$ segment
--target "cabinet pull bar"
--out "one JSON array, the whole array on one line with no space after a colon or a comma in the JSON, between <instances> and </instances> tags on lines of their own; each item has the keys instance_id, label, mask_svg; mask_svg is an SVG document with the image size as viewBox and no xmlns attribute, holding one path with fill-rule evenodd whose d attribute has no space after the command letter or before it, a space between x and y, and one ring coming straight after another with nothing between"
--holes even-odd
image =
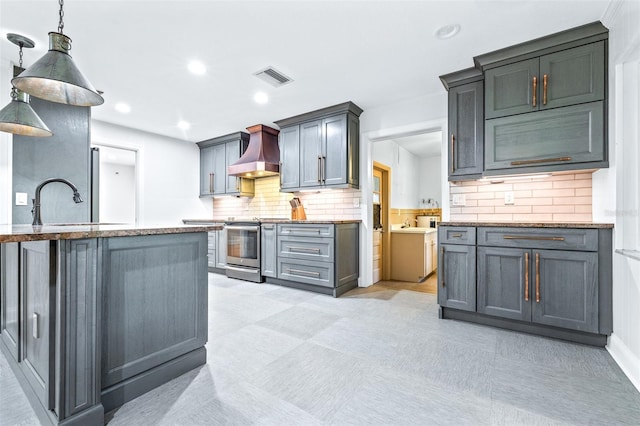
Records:
<instances>
[{"instance_id":1,"label":"cabinet pull bar","mask_svg":"<svg viewBox=\"0 0 640 426\"><path fill-rule=\"evenodd\" d=\"M547 92L548 78L547 74L544 74L543 77L543 105L546 105L547 103Z\"/></svg>"},{"instance_id":2,"label":"cabinet pull bar","mask_svg":"<svg viewBox=\"0 0 640 426\"><path fill-rule=\"evenodd\" d=\"M451 234L450 237L453 238L461 238L463 235L460 233L456 233L458 234Z\"/></svg>"},{"instance_id":3,"label":"cabinet pull bar","mask_svg":"<svg viewBox=\"0 0 640 426\"><path fill-rule=\"evenodd\" d=\"M527 251L525 254L525 286L524 291L525 297L525 301L529 301L529 254Z\"/></svg>"},{"instance_id":4,"label":"cabinet pull bar","mask_svg":"<svg viewBox=\"0 0 640 426\"><path fill-rule=\"evenodd\" d=\"M32 334L34 339L38 339L39 337L39 314L34 312L32 316L33 323L32 326Z\"/></svg>"},{"instance_id":5,"label":"cabinet pull bar","mask_svg":"<svg viewBox=\"0 0 640 426\"><path fill-rule=\"evenodd\" d=\"M321 183L322 181L321 172L322 168L322 158L319 154L318 156L318 164L317 179L318 183Z\"/></svg>"},{"instance_id":6,"label":"cabinet pull bar","mask_svg":"<svg viewBox=\"0 0 640 426\"><path fill-rule=\"evenodd\" d=\"M320 234L321 233L321 229L317 228L313 228L305 229L301 228L293 231L289 231L288 234L294 234L302 232L309 233L316 233ZM287 233L286 231L282 233L284 234Z\"/></svg>"},{"instance_id":7,"label":"cabinet pull bar","mask_svg":"<svg viewBox=\"0 0 640 426\"><path fill-rule=\"evenodd\" d=\"M240 192L240 180L243 178L236 177L236 192Z\"/></svg>"},{"instance_id":8,"label":"cabinet pull bar","mask_svg":"<svg viewBox=\"0 0 640 426\"><path fill-rule=\"evenodd\" d=\"M451 135L451 172L454 173L455 171L455 137L453 133Z\"/></svg>"},{"instance_id":9,"label":"cabinet pull bar","mask_svg":"<svg viewBox=\"0 0 640 426\"><path fill-rule=\"evenodd\" d=\"M318 272L308 271L290 268L287 268L287 272L290 273L306 275L312 276L320 278L320 273Z\"/></svg>"},{"instance_id":10,"label":"cabinet pull bar","mask_svg":"<svg viewBox=\"0 0 640 426\"><path fill-rule=\"evenodd\" d=\"M540 159L528 160L524 160L512 161L510 164L513 166L534 164L552 162L560 162L571 161L573 157L566 156L568 157L560 157Z\"/></svg>"},{"instance_id":11,"label":"cabinet pull bar","mask_svg":"<svg viewBox=\"0 0 640 426\"><path fill-rule=\"evenodd\" d=\"M322 183L324 184L326 181L326 156L323 156L322 159Z\"/></svg>"},{"instance_id":12,"label":"cabinet pull bar","mask_svg":"<svg viewBox=\"0 0 640 426\"><path fill-rule=\"evenodd\" d=\"M281 188L282 186L282 162L279 162L279 174L278 172L279 178L279 182Z\"/></svg>"},{"instance_id":13,"label":"cabinet pull bar","mask_svg":"<svg viewBox=\"0 0 640 426\"><path fill-rule=\"evenodd\" d=\"M523 236L509 235L505 235L502 239L509 240L525 240L548 241L564 241L565 239L564 237L554 236Z\"/></svg>"},{"instance_id":14,"label":"cabinet pull bar","mask_svg":"<svg viewBox=\"0 0 640 426\"><path fill-rule=\"evenodd\" d=\"M213 173L209 173L209 192L211 193L215 192L213 190Z\"/></svg>"},{"instance_id":15,"label":"cabinet pull bar","mask_svg":"<svg viewBox=\"0 0 640 426\"><path fill-rule=\"evenodd\" d=\"M537 106L537 76L534 76L533 79L533 87L532 102L532 106L535 107Z\"/></svg>"},{"instance_id":16,"label":"cabinet pull bar","mask_svg":"<svg viewBox=\"0 0 640 426\"><path fill-rule=\"evenodd\" d=\"M288 249L289 251L298 252L305 252L320 253L320 249L319 248L315 248L297 247L289 247Z\"/></svg>"},{"instance_id":17,"label":"cabinet pull bar","mask_svg":"<svg viewBox=\"0 0 640 426\"><path fill-rule=\"evenodd\" d=\"M535 265L536 271L536 303L540 303L540 281L539 260L539 253L536 253Z\"/></svg>"},{"instance_id":18,"label":"cabinet pull bar","mask_svg":"<svg viewBox=\"0 0 640 426\"><path fill-rule=\"evenodd\" d=\"M445 248L443 247L441 247L441 261L442 265L441 270L441 285L444 289L445 285L445 262L444 258L445 252Z\"/></svg>"}]
</instances>

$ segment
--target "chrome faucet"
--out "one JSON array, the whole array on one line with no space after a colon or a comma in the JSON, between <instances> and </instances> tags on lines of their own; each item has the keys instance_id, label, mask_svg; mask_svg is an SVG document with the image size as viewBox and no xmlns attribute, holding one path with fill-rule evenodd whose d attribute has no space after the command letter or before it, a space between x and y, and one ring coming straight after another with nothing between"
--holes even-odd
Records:
<instances>
[{"instance_id":1,"label":"chrome faucet","mask_svg":"<svg viewBox=\"0 0 640 426\"><path fill-rule=\"evenodd\" d=\"M31 211L33 216L33 226L42 226L41 213L41 206L40 201L42 188L46 185L53 182L58 182L63 183L69 186L73 191L73 202L78 203L84 202L83 201L77 188L74 184L67 180L62 178L51 178L45 180L36 187L35 194L35 198L32 199L33 207Z\"/></svg>"}]
</instances>

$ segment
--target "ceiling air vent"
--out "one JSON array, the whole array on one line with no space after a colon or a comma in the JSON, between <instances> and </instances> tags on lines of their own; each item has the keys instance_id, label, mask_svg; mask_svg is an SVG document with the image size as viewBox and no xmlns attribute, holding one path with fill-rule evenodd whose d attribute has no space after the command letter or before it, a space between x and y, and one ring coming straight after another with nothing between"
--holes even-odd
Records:
<instances>
[{"instance_id":1,"label":"ceiling air vent","mask_svg":"<svg viewBox=\"0 0 640 426\"><path fill-rule=\"evenodd\" d=\"M294 81L282 73L278 71L272 67L268 67L264 69L253 74L275 87L279 87L283 85L287 84Z\"/></svg>"}]
</instances>

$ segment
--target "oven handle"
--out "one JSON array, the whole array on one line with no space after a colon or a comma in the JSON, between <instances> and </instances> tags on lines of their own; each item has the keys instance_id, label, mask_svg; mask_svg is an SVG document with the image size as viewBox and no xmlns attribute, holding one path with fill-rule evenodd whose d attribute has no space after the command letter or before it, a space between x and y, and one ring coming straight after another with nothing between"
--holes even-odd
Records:
<instances>
[{"instance_id":1,"label":"oven handle","mask_svg":"<svg viewBox=\"0 0 640 426\"><path fill-rule=\"evenodd\" d=\"M229 269L234 271L248 273L257 274L261 273L259 269L251 268L247 268L237 267L231 266L227 264L225 268L225 269Z\"/></svg>"},{"instance_id":2,"label":"oven handle","mask_svg":"<svg viewBox=\"0 0 640 426\"><path fill-rule=\"evenodd\" d=\"M241 230L254 231L258 231L260 230L260 226L247 226L229 225L225 225L225 229L230 230Z\"/></svg>"}]
</instances>

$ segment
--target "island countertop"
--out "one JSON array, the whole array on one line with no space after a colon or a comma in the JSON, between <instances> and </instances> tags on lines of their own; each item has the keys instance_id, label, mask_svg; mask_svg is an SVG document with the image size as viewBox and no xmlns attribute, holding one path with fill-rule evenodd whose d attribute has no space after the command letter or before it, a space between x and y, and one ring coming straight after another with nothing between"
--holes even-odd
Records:
<instances>
[{"instance_id":1,"label":"island countertop","mask_svg":"<svg viewBox=\"0 0 640 426\"><path fill-rule=\"evenodd\" d=\"M511 227L534 228L572 228L595 229L601 228L606 229L610 229L614 227L614 224L601 223L571 222L540 222L536 223L520 222L478 222L456 221L452 221L448 222L440 222L439 226L471 227Z\"/></svg>"},{"instance_id":2,"label":"island countertop","mask_svg":"<svg viewBox=\"0 0 640 426\"><path fill-rule=\"evenodd\" d=\"M194 225L173 225L135 224L46 224L40 227L35 227L31 225L21 225L1 224L0 229L0 243L51 240L65 240L91 238L134 236L204 232L224 229L219 225L208 225L204 224Z\"/></svg>"}]
</instances>

